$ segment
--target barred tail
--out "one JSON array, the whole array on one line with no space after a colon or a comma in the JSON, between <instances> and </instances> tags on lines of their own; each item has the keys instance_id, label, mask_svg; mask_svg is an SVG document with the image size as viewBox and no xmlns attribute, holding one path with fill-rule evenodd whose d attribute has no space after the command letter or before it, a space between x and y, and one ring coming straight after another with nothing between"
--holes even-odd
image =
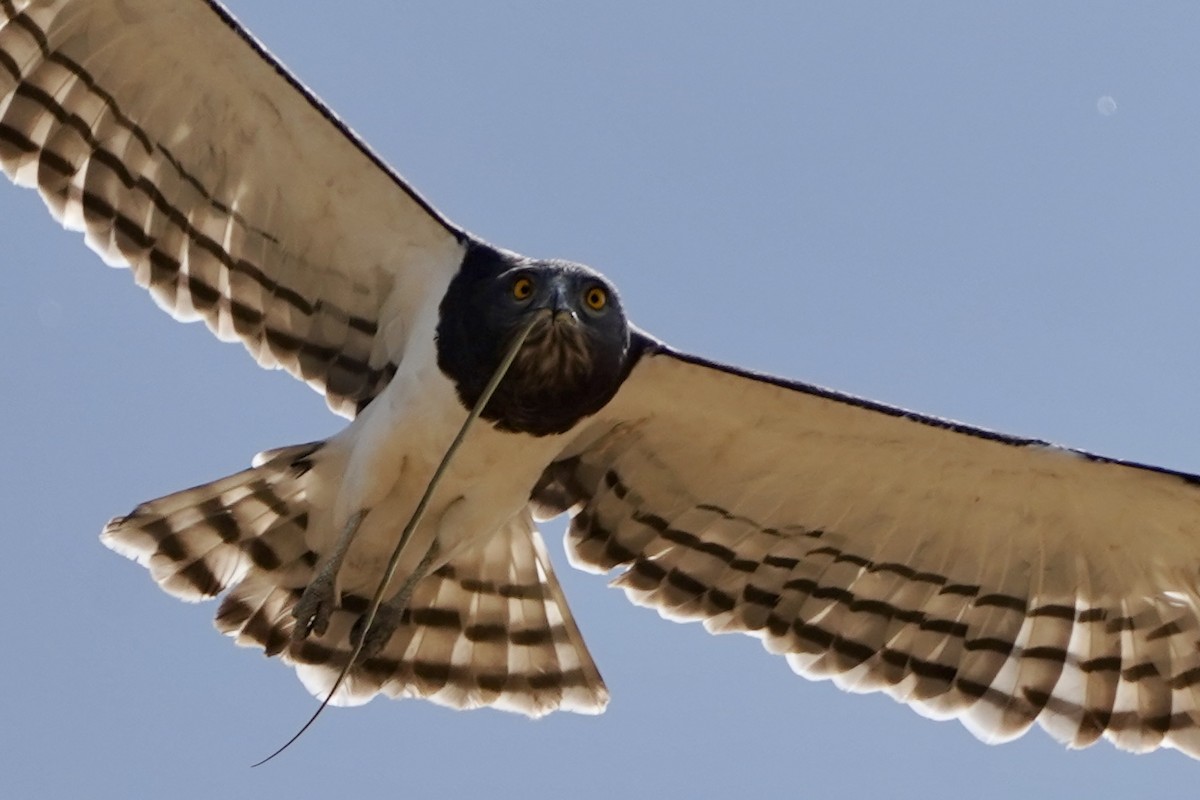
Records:
<instances>
[{"instance_id":1,"label":"barred tail","mask_svg":"<svg viewBox=\"0 0 1200 800\"><path fill-rule=\"evenodd\" d=\"M304 534L308 520L305 477L312 465L311 458L323 445L319 442L272 450L257 457L255 467L200 486L141 504L128 515L110 520L100 537L106 546L148 568L154 580L167 592L189 603L212 598L256 570L268 575L276 586L304 588L317 558L305 546Z\"/></svg>"},{"instance_id":2,"label":"barred tail","mask_svg":"<svg viewBox=\"0 0 1200 800\"><path fill-rule=\"evenodd\" d=\"M558 709L590 714L602 712L609 694L575 623L547 557L544 545L527 512L523 512L478 546L462 553L417 583L402 622L379 653L353 668L331 701L336 705L358 705L381 693L395 698L418 697L461 710L487 706L537 717ZM350 594L342 596L326 633L291 644L294 621L290 612L302 591L282 589L253 574L227 595L217 616L217 627L247 645L257 645L295 665L302 683L317 697L325 698L351 653L350 630L367 607L367 598Z\"/></svg>"},{"instance_id":3,"label":"barred tail","mask_svg":"<svg viewBox=\"0 0 1200 800\"><path fill-rule=\"evenodd\" d=\"M338 705L358 705L381 693L396 697L421 697L456 708L489 706L537 717L557 709L596 714L604 709L609 695L572 617L529 511L523 511L473 548L459 554L417 584L401 624L378 654L355 666L333 700ZM147 567L162 589L186 601L201 601L227 591L216 614L216 627L243 646L257 647L295 666L302 682L314 695L324 698L350 654L350 629L367 607L367 599L350 593L340 597L326 632L294 642L292 610L312 578L320 556L306 547L308 476L322 443L313 443L263 453L254 468L138 506L130 515L112 520L101 536L107 546Z\"/></svg>"}]
</instances>

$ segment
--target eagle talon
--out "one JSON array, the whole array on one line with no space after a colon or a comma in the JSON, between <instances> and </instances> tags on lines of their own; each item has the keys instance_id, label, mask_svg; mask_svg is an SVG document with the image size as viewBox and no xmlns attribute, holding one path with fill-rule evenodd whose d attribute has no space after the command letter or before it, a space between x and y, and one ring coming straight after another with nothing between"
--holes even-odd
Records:
<instances>
[{"instance_id":1,"label":"eagle talon","mask_svg":"<svg viewBox=\"0 0 1200 800\"><path fill-rule=\"evenodd\" d=\"M322 636L326 631L335 606L333 576L322 573L310 583L293 609L292 614L296 621L292 637L294 641L302 641L311 635Z\"/></svg>"},{"instance_id":2,"label":"eagle talon","mask_svg":"<svg viewBox=\"0 0 1200 800\"><path fill-rule=\"evenodd\" d=\"M401 622L403 607L397 609L390 603L385 603L379 606L369 629L363 639L366 615L360 615L353 625L350 634L350 643L356 647L361 639L362 645L356 661L362 662L378 654L387 643Z\"/></svg>"},{"instance_id":3,"label":"eagle talon","mask_svg":"<svg viewBox=\"0 0 1200 800\"><path fill-rule=\"evenodd\" d=\"M415 587L422 578L427 575L439 550L435 542L430 546L413 572L405 579L398 592L389 600L380 604L377 608L370 627L366 632L357 660L361 662L375 655L382 650L396 630L405 619L405 613ZM350 633L351 644L356 646L363 637L366 615L362 615L355 621Z\"/></svg>"},{"instance_id":4,"label":"eagle talon","mask_svg":"<svg viewBox=\"0 0 1200 800\"><path fill-rule=\"evenodd\" d=\"M322 636L326 631L333 611L337 605L336 578L351 544L366 514L365 508L353 514L348 520L331 555L308 585L291 612L297 623L292 632L292 642L301 642L310 635Z\"/></svg>"}]
</instances>

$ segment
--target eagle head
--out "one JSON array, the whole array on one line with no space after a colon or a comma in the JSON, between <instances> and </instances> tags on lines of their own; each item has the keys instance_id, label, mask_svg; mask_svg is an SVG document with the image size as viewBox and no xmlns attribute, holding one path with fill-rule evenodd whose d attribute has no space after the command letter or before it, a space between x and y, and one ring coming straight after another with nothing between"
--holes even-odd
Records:
<instances>
[{"instance_id":1,"label":"eagle head","mask_svg":"<svg viewBox=\"0 0 1200 800\"><path fill-rule=\"evenodd\" d=\"M442 302L437 332L438 366L455 384L460 401L468 408L474 405L517 334L535 317L534 325L482 415L502 429L537 435L566 432L587 415L595 413L612 398L629 369L630 329L615 289L601 274L581 264L566 261L529 259L472 243Z\"/></svg>"}]
</instances>

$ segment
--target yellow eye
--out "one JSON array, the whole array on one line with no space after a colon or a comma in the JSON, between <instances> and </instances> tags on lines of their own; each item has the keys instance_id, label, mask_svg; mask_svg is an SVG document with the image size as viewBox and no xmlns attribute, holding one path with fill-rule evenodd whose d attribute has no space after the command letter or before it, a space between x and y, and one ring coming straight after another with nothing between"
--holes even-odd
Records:
<instances>
[{"instance_id":1,"label":"yellow eye","mask_svg":"<svg viewBox=\"0 0 1200 800\"><path fill-rule=\"evenodd\" d=\"M526 300L533 294L534 288L533 281L527 277L519 277L512 283L512 294L515 299L520 300Z\"/></svg>"},{"instance_id":2,"label":"yellow eye","mask_svg":"<svg viewBox=\"0 0 1200 800\"><path fill-rule=\"evenodd\" d=\"M607 305L607 294L602 288L595 286L586 291L584 297L586 303L593 311L600 311Z\"/></svg>"}]
</instances>

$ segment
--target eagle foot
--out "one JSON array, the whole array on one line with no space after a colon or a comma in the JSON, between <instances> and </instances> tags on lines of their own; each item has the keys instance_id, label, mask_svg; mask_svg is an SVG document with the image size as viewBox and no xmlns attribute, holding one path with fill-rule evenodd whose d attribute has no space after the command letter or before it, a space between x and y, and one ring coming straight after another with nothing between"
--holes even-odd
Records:
<instances>
[{"instance_id":1,"label":"eagle foot","mask_svg":"<svg viewBox=\"0 0 1200 800\"><path fill-rule=\"evenodd\" d=\"M292 637L295 642L303 641L311 635L322 636L326 631L333 611L335 607L334 576L332 571L322 571L311 581L294 607L292 613L296 623L293 629Z\"/></svg>"},{"instance_id":2,"label":"eagle foot","mask_svg":"<svg viewBox=\"0 0 1200 800\"><path fill-rule=\"evenodd\" d=\"M348 519L333 551L306 588L300 599L293 608L292 614L296 621L292 634L293 643L301 642L310 635L322 636L327 630L330 618L337 604L336 578L352 542L367 512L363 508Z\"/></svg>"},{"instance_id":3,"label":"eagle foot","mask_svg":"<svg viewBox=\"0 0 1200 800\"><path fill-rule=\"evenodd\" d=\"M406 620L405 613L416 585L428 573L438 552L438 548L435 542L430 547L412 574L405 579L397 593L390 599L380 604L377 609L369 629L364 632L366 615L362 615L355 621L350 633L351 645L357 645L362 639L362 645L357 659L360 663L380 652L400 625Z\"/></svg>"},{"instance_id":4,"label":"eagle foot","mask_svg":"<svg viewBox=\"0 0 1200 800\"><path fill-rule=\"evenodd\" d=\"M360 616L353 625L350 634L351 644L356 646L362 639L362 644L357 661L362 662L378 654L390 639L403 620L406 602L397 604L394 600L380 605L364 638L365 614Z\"/></svg>"}]
</instances>

